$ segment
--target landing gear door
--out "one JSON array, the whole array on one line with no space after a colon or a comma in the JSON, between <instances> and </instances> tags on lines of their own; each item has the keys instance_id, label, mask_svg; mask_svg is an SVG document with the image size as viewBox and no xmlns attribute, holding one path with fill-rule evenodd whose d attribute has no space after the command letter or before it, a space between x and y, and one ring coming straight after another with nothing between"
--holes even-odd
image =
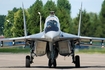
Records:
<instances>
[{"instance_id":1,"label":"landing gear door","mask_svg":"<svg viewBox=\"0 0 105 70\"><path fill-rule=\"evenodd\" d=\"M35 54L38 56L42 56L46 54L46 42L40 41L36 41L35 44Z\"/></svg>"}]
</instances>

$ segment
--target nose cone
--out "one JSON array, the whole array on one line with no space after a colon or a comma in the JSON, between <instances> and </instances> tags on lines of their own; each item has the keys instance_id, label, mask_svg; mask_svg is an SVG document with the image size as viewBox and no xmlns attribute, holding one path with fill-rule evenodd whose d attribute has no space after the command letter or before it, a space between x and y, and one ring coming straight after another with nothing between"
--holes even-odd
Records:
<instances>
[{"instance_id":1,"label":"nose cone","mask_svg":"<svg viewBox=\"0 0 105 70\"><path fill-rule=\"evenodd\" d=\"M51 41L53 41L55 37L56 37L60 34L59 33L54 31L51 31L46 33L46 38L50 40Z\"/></svg>"}]
</instances>

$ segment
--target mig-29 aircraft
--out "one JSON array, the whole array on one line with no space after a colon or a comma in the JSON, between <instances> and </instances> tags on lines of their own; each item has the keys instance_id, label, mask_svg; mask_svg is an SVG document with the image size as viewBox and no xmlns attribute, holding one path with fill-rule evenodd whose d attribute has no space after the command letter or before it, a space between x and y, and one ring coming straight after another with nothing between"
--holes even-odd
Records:
<instances>
[{"instance_id":1,"label":"mig-29 aircraft","mask_svg":"<svg viewBox=\"0 0 105 70\"><path fill-rule=\"evenodd\" d=\"M80 59L79 55L75 55L75 50L74 52L75 46L77 43L80 44L80 41L83 40L90 40L90 43L92 43L92 40L100 40L102 44L104 42L105 38L90 37L80 36L80 32L81 18L82 6L81 4L80 17L79 22L78 35L75 35L63 32L60 29L60 23L58 17L56 16L55 15L54 11L51 11L49 16L46 18L43 32L42 32L35 34L27 36L26 26L25 17L24 10L24 6L23 9L24 27L24 31L25 35L24 37L8 38L0 39L1 45L3 48L3 42L10 41L14 42L13 43L14 46L15 44L15 42L18 41L24 41L24 42L29 44L30 48L30 55L27 55L26 58L26 67L30 67L30 64L34 63L33 62L34 56L42 56L46 54L49 60L48 61L48 66L49 68L54 67L58 66L57 65L56 60L58 56L59 53L62 56L70 56L72 57L72 61L75 65L75 67L79 68L80 66Z\"/></svg>"}]
</instances>

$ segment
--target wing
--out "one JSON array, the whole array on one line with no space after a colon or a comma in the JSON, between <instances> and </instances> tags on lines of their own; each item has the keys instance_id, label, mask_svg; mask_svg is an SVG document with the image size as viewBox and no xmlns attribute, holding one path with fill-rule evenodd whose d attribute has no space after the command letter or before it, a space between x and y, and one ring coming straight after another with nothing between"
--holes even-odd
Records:
<instances>
[{"instance_id":1,"label":"wing","mask_svg":"<svg viewBox=\"0 0 105 70\"><path fill-rule=\"evenodd\" d=\"M42 33L39 33L27 36L21 37L12 38L8 38L0 39L0 41L6 42L13 41L20 41L33 40L45 40L44 36L44 32L40 32Z\"/></svg>"},{"instance_id":2,"label":"wing","mask_svg":"<svg viewBox=\"0 0 105 70\"><path fill-rule=\"evenodd\" d=\"M80 36L81 41L82 40L86 40L87 39L96 41L105 40L105 38L104 38L92 37Z\"/></svg>"},{"instance_id":3,"label":"wing","mask_svg":"<svg viewBox=\"0 0 105 70\"><path fill-rule=\"evenodd\" d=\"M63 40L70 40L83 41L90 41L91 44L92 42L93 41L97 41L103 43L105 40L105 38L92 37L82 36L75 35L62 32L62 34L60 38L58 39Z\"/></svg>"}]
</instances>

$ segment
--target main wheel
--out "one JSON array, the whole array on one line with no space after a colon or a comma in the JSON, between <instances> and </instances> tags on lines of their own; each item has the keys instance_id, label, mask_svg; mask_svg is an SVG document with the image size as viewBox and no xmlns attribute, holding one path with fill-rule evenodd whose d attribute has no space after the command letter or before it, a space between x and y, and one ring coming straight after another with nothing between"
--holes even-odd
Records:
<instances>
[{"instance_id":1,"label":"main wheel","mask_svg":"<svg viewBox=\"0 0 105 70\"><path fill-rule=\"evenodd\" d=\"M78 68L80 67L80 58L77 54L77 56L75 56L75 67Z\"/></svg>"},{"instance_id":2,"label":"main wheel","mask_svg":"<svg viewBox=\"0 0 105 70\"><path fill-rule=\"evenodd\" d=\"M30 56L26 56L26 67L30 67Z\"/></svg>"}]
</instances>

